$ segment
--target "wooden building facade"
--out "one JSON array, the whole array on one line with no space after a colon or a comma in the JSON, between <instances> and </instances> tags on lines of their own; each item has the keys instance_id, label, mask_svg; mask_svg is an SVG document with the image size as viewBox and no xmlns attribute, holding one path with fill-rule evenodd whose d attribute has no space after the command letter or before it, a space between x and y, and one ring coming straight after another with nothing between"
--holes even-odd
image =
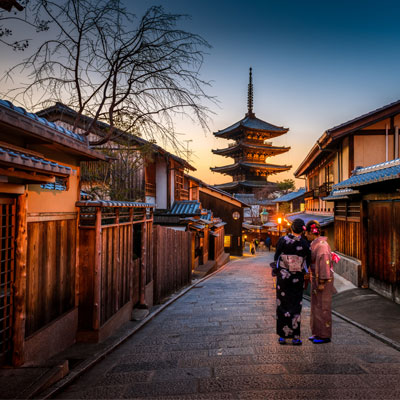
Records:
<instances>
[{"instance_id":1,"label":"wooden building facade","mask_svg":"<svg viewBox=\"0 0 400 400\"><path fill-rule=\"evenodd\" d=\"M400 174L400 158L390 161L363 168L356 169L350 178L335 185L334 189L326 200L333 201L335 205L335 243L337 250L343 254L360 260L360 282L363 287L369 287L374 290L400 304Z\"/></svg>"},{"instance_id":2,"label":"wooden building facade","mask_svg":"<svg viewBox=\"0 0 400 400\"><path fill-rule=\"evenodd\" d=\"M17 365L40 361L41 357L48 357L75 342L78 320L78 276L76 265L78 254L78 211L76 204L80 195L80 162L84 160L106 160L103 155L89 148L85 138L27 112L7 101L0 100L0 198L2 222L1 261L0 319L3 327L0 337L0 361Z\"/></svg>"},{"instance_id":3,"label":"wooden building facade","mask_svg":"<svg viewBox=\"0 0 400 400\"><path fill-rule=\"evenodd\" d=\"M368 166L398 158L400 146L399 139L400 115L400 100L327 130L317 141L308 154L294 173L296 178L306 177L305 210L316 212L333 213L334 202L324 199L331 192L333 185L349 178L355 168Z\"/></svg>"},{"instance_id":4,"label":"wooden building facade","mask_svg":"<svg viewBox=\"0 0 400 400\"><path fill-rule=\"evenodd\" d=\"M96 147L100 151L112 160L112 162L101 162L85 161L81 163L82 172L81 177L83 190L90 194L94 199L127 201L151 203L156 204L158 209L169 209L175 201L188 200L188 191L184 186L184 172L196 169L183 159L165 150L161 147L136 135L124 131L116 130L114 137L108 142ZM60 103L56 103L55 105L39 112L38 115L69 129L73 127L78 114L76 111ZM87 138L92 141L98 141L106 135L109 125L98 121ZM85 132L88 127L92 125L92 118L85 116L81 116L78 124L80 132Z\"/></svg>"}]
</instances>

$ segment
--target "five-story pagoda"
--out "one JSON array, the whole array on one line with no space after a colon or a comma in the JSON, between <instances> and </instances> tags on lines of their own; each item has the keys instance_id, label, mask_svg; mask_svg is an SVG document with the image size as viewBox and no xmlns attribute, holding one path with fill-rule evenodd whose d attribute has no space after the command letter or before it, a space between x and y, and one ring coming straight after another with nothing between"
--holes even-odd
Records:
<instances>
[{"instance_id":1,"label":"five-story pagoda","mask_svg":"<svg viewBox=\"0 0 400 400\"><path fill-rule=\"evenodd\" d=\"M253 109L253 97L252 68L250 68L248 91L248 111L244 118L231 126L223 130L213 133L218 138L232 139L236 143L229 144L227 148L212 150L214 154L230 157L234 159L234 163L229 165L218 167L210 168L213 172L217 172L233 176L234 181L214 186L230 193L253 193L257 190L274 184L267 181L267 176L289 170L292 166L282 165L275 165L266 163L267 158L287 152L291 147L277 147L267 140L280 136L288 132L289 129L276 126L256 118Z\"/></svg>"}]
</instances>

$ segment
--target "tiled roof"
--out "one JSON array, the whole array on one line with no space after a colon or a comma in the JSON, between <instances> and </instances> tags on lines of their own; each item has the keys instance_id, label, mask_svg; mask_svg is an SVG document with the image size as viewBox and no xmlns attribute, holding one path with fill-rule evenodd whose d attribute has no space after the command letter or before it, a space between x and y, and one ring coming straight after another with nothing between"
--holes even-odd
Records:
<instances>
[{"instance_id":1,"label":"tiled roof","mask_svg":"<svg viewBox=\"0 0 400 400\"><path fill-rule=\"evenodd\" d=\"M15 106L9 101L0 99L0 105L14 111L46 126L56 130L61 134L67 136L76 140L82 143L86 143L86 137L78 134L66 129L65 128L38 116L38 115L31 113L27 112L24 108Z\"/></svg>"},{"instance_id":2,"label":"tiled roof","mask_svg":"<svg viewBox=\"0 0 400 400\"><path fill-rule=\"evenodd\" d=\"M66 176L70 175L71 171L71 168L45 159L41 157L20 151L13 149L7 148L4 146L0 146L0 162L15 166L15 167L23 169L36 170L42 173L55 174Z\"/></svg>"},{"instance_id":3,"label":"tiled roof","mask_svg":"<svg viewBox=\"0 0 400 400\"><path fill-rule=\"evenodd\" d=\"M155 204L138 202L121 201L103 200L86 200L82 201L78 201L75 206L82 207L132 207L151 208L155 208Z\"/></svg>"},{"instance_id":4,"label":"tiled roof","mask_svg":"<svg viewBox=\"0 0 400 400\"><path fill-rule=\"evenodd\" d=\"M215 136L220 136L224 134L235 130L239 128L239 127L243 127L249 129L260 131L283 133L287 132L288 130L287 128L279 127L259 119L255 117L246 116L246 117L232 125L224 129L214 133Z\"/></svg>"},{"instance_id":5,"label":"tiled roof","mask_svg":"<svg viewBox=\"0 0 400 400\"><path fill-rule=\"evenodd\" d=\"M302 212L304 213L298 213L290 215L286 215L286 219L290 221L291 222L296 219L298 218L302 219L306 225L308 221L315 220L319 222L322 227L326 226L334 222L334 215L313 214Z\"/></svg>"},{"instance_id":6,"label":"tiled roof","mask_svg":"<svg viewBox=\"0 0 400 400\"><path fill-rule=\"evenodd\" d=\"M277 203L280 202L288 202L293 200L297 198L302 196L306 192L304 188L302 188L297 191L294 191L286 194L278 198L273 200L273 202Z\"/></svg>"},{"instance_id":7,"label":"tiled roof","mask_svg":"<svg viewBox=\"0 0 400 400\"><path fill-rule=\"evenodd\" d=\"M224 171L232 171L237 169L241 167L248 168L253 168L265 170L276 170L283 171L287 170L291 168L291 166L283 165L276 165L263 163L243 162L237 162L237 163L219 167L210 168L211 170L215 172Z\"/></svg>"},{"instance_id":8,"label":"tiled roof","mask_svg":"<svg viewBox=\"0 0 400 400\"><path fill-rule=\"evenodd\" d=\"M349 198L349 196L359 194L359 191L348 188L349 189L344 189L334 190L327 196L322 199L325 201L344 200L350 199Z\"/></svg>"},{"instance_id":9,"label":"tiled roof","mask_svg":"<svg viewBox=\"0 0 400 400\"><path fill-rule=\"evenodd\" d=\"M235 198L244 202L249 206L254 205L265 205L263 206L269 205L273 205L273 201L269 199L258 199L256 198L254 193L249 194L247 193L238 193L234 194Z\"/></svg>"},{"instance_id":10,"label":"tiled roof","mask_svg":"<svg viewBox=\"0 0 400 400\"><path fill-rule=\"evenodd\" d=\"M172 206L171 210L169 210L167 214L172 215L200 215L201 213L200 202L192 200L187 200L189 201L175 201L173 205Z\"/></svg>"},{"instance_id":11,"label":"tiled roof","mask_svg":"<svg viewBox=\"0 0 400 400\"><path fill-rule=\"evenodd\" d=\"M352 176L348 179L341 182L333 186L334 190L345 188L350 188L362 186L384 181L396 179L400 178L400 159L396 159L391 161L390 161L366 167L357 169L354 171Z\"/></svg>"},{"instance_id":12,"label":"tiled roof","mask_svg":"<svg viewBox=\"0 0 400 400\"><path fill-rule=\"evenodd\" d=\"M128 132L117 129L118 134L118 138L116 139L117 143L119 138L123 138L123 143L129 142L131 141L140 145L146 146L150 145L153 151L157 152L165 157L170 157L188 169L195 171L196 169L185 160L165 150L161 147L154 143L148 141L138 136ZM74 119L77 115L77 112L64 104L57 102L55 105L43 110L39 111L38 114L47 117L53 114L58 115L67 115ZM102 134L102 130L106 130L111 126L103 121L97 121L96 124L101 130L96 132L100 135ZM86 124L90 124L94 119L85 115L82 115L81 118Z\"/></svg>"},{"instance_id":13,"label":"tiled roof","mask_svg":"<svg viewBox=\"0 0 400 400\"><path fill-rule=\"evenodd\" d=\"M270 186L272 182L264 181L234 181L226 183L216 185L213 187L221 190L228 189L228 190L237 188L241 186L245 187L258 188L265 188L266 186Z\"/></svg>"}]
</instances>

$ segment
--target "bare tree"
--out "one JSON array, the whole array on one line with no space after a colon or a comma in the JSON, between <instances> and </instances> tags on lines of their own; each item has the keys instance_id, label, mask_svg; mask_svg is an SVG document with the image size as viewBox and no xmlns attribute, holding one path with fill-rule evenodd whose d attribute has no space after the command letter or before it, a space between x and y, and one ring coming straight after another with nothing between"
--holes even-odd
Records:
<instances>
[{"instance_id":1,"label":"bare tree","mask_svg":"<svg viewBox=\"0 0 400 400\"><path fill-rule=\"evenodd\" d=\"M24 51L29 46L30 40L29 38L14 40L13 31L13 27L17 24L19 24L25 28L28 27L32 28L37 32L47 31L49 28L49 21L34 17L27 11L27 5L29 4L29 0L22 0L18 1L14 0L0 0L0 44L11 48L16 51Z\"/></svg>"},{"instance_id":2,"label":"bare tree","mask_svg":"<svg viewBox=\"0 0 400 400\"><path fill-rule=\"evenodd\" d=\"M73 130L78 128L81 116L86 115L94 119L83 134L89 135L92 145L99 145L115 138L121 130L143 135L152 141L157 138L166 140L177 148L178 142L174 132L173 117L179 114L185 114L206 128L210 110L204 101L216 101L204 92L209 83L201 79L199 72L205 53L210 46L202 37L177 28L184 15L166 13L161 7L150 7L140 19L130 13L116 0L79 0L55 1L38 0L34 12L36 17L50 21L58 32L43 42L32 55L8 71L7 77L12 77L17 73L28 73L30 82L7 92L7 98L25 105L30 103L36 109L51 105L59 101L78 111ZM98 121L106 122L109 126L103 138L95 140L90 134Z\"/></svg>"}]
</instances>

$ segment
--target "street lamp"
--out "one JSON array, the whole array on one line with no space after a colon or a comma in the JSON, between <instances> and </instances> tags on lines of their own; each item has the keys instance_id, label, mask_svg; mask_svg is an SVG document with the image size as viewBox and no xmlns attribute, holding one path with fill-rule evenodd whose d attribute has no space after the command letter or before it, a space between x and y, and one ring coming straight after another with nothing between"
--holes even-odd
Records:
<instances>
[{"instance_id":1,"label":"street lamp","mask_svg":"<svg viewBox=\"0 0 400 400\"><path fill-rule=\"evenodd\" d=\"M280 217L277 218L278 226L278 238L280 237L281 229L282 218Z\"/></svg>"}]
</instances>

